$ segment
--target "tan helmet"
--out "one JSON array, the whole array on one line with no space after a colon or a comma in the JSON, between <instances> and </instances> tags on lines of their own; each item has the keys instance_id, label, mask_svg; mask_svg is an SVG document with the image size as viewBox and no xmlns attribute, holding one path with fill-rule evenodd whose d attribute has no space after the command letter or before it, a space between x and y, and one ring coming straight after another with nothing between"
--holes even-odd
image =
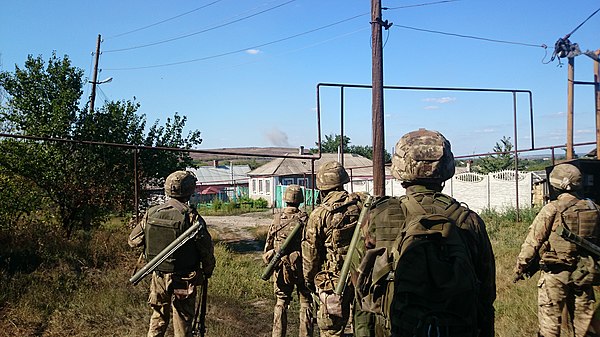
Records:
<instances>
[{"instance_id":1,"label":"tan helmet","mask_svg":"<svg viewBox=\"0 0 600 337\"><path fill-rule=\"evenodd\" d=\"M165 194L170 197L189 197L195 192L196 184L197 179L193 173L189 171L185 171L176 171L170 174L167 178L165 182Z\"/></svg>"},{"instance_id":2,"label":"tan helmet","mask_svg":"<svg viewBox=\"0 0 600 337\"><path fill-rule=\"evenodd\" d=\"M286 203L300 204L305 201L304 200L304 195L302 189L299 185L289 185L286 189L283 196L283 201L288 202Z\"/></svg>"},{"instance_id":3,"label":"tan helmet","mask_svg":"<svg viewBox=\"0 0 600 337\"><path fill-rule=\"evenodd\" d=\"M392 164L391 168L393 176L401 181L410 182L418 181L438 183L445 181L453 176L455 172L455 164L450 143L442 134L436 131L428 130L421 128L421 129L407 133L399 139L395 147L395 152L392 158Z\"/></svg>"},{"instance_id":4,"label":"tan helmet","mask_svg":"<svg viewBox=\"0 0 600 337\"><path fill-rule=\"evenodd\" d=\"M563 163L555 166L550 173L549 177L549 181L551 185L557 189L567 191L571 191L580 189L582 184L582 175L579 169L575 166L571 164L567 163Z\"/></svg>"},{"instance_id":5,"label":"tan helmet","mask_svg":"<svg viewBox=\"0 0 600 337\"><path fill-rule=\"evenodd\" d=\"M324 191L333 189L339 186L342 186L350 181L349 177L345 169L339 162L335 161L330 161L321 165L318 170L316 177L316 184L318 189Z\"/></svg>"}]
</instances>

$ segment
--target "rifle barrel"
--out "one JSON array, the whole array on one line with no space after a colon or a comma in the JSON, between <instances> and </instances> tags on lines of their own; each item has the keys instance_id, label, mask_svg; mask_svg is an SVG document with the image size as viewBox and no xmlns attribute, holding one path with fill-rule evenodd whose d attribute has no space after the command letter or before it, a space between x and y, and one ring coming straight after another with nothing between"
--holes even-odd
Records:
<instances>
[{"instance_id":1,"label":"rifle barrel","mask_svg":"<svg viewBox=\"0 0 600 337\"><path fill-rule=\"evenodd\" d=\"M166 247L150 261L143 267L132 276L129 280L133 285L137 285L141 280L149 274L153 272L161 263L169 257L180 247L197 234L202 224L201 222L197 222L189 228Z\"/></svg>"}]
</instances>

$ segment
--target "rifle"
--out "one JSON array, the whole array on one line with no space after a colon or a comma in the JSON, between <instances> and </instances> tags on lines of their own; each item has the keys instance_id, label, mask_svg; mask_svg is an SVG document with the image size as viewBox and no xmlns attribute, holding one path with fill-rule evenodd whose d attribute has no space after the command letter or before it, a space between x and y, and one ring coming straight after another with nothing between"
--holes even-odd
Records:
<instances>
[{"instance_id":1,"label":"rifle","mask_svg":"<svg viewBox=\"0 0 600 337\"><path fill-rule=\"evenodd\" d=\"M285 257L287 247L294 239L304 225L302 221L299 221L298 223L292 230L277 252L275 256L272 258L260 278L266 281L270 278L274 271L275 267L279 262L284 255Z\"/></svg>"},{"instance_id":2,"label":"rifle","mask_svg":"<svg viewBox=\"0 0 600 337\"><path fill-rule=\"evenodd\" d=\"M561 224L557 226L555 232L564 239L577 245L577 246L582 248L588 252L600 258L600 246L599 246L580 236L573 233Z\"/></svg>"},{"instance_id":3,"label":"rifle","mask_svg":"<svg viewBox=\"0 0 600 337\"><path fill-rule=\"evenodd\" d=\"M199 221L193 221L197 222L189 228L183 233L173 241L150 261L143 267L132 276L129 280L133 285L137 285L141 280L149 274L153 272L161 263L173 254L173 253L190 239L197 235L204 223Z\"/></svg>"},{"instance_id":4,"label":"rifle","mask_svg":"<svg viewBox=\"0 0 600 337\"><path fill-rule=\"evenodd\" d=\"M342 266L338 283L335 289L335 294L339 296L343 294L346 286L349 273L356 245L360 236L361 228L363 224L366 215L371 207L373 197L370 195L368 195L364 203L360 214L349 246L347 255L344 258L344 262Z\"/></svg>"},{"instance_id":5,"label":"rifle","mask_svg":"<svg viewBox=\"0 0 600 337\"><path fill-rule=\"evenodd\" d=\"M202 287L201 299L196 308L196 311L192 325L192 335L197 336L204 337L206 330L206 322L205 322L207 306L208 281L209 280L205 278L203 282Z\"/></svg>"}]
</instances>

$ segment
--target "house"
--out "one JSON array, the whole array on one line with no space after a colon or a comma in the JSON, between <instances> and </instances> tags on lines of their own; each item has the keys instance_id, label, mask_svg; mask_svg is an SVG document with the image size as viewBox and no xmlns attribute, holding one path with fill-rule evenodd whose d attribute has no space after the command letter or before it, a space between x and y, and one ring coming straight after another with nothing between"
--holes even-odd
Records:
<instances>
[{"instance_id":1,"label":"house","mask_svg":"<svg viewBox=\"0 0 600 337\"><path fill-rule=\"evenodd\" d=\"M187 170L191 171L197 176L196 188L196 192L200 194L201 198L201 202L209 202L215 199L224 201L237 200L237 198L248 195L248 177L247 173L251 171L249 165L219 165L219 161L214 161L212 166L203 166L196 168L188 168Z\"/></svg>"},{"instance_id":2,"label":"house","mask_svg":"<svg viewBox=\"0 0 600 337\"><path fill-rule=\"evenodd\" d=\"M297 184L306 188L312 188L312 159L277 158L258 168L249 172L249 196L253 199L263 198L267 201L270 207L282 207L281 202L281 196L284 189L280 187L293 184ZM347 171L353 184L347 184L346 189L351 192L356 185L366 184L373 179L372 168L373 164L371 160L356 154L345 153L343 159L343 164ZM321 158L314 162L314 167L315 175L322 163L334 160L341 161L337 154L324 153ZM386 168L386 176L389 176L389 169Z\"/></svg>"}]
</instances>

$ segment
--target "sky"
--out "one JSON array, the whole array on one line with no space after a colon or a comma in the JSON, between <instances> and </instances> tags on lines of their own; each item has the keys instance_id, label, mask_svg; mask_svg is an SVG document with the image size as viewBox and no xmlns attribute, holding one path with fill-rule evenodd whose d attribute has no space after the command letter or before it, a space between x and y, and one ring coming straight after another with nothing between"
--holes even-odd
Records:
<instances>
[{"instance_id":1,"label":"sky","mask_svg":"<svg viewBox=\"0 0 600 337\"><path fill-rule=\"evenodd\" d=\"M187 116L187 130L198 129L203 139L198 149L281 146L314 148L318 138L317 105L320 101L321 136L341 133L341 88L321 85L317 98L317 84L323 83L371 85L372 66L370 0L226 0L176 1L140 0L117 1L45 0L5 0L0 6L0 70L13 72L16 65L22 67L28 55L41 56L46 60L55 52L60 57L67 54L74 66L83 69L87 81L92 79L93 56L98 35L102 37L98 81L113 77L111 82L98 85L96 107L108 100L134 100L142 104L138 113L146 115L149 125L157 121L162 124L176 113ZM396 87L515 89L532 92L533 122L531 117L528 93L482 92L386 89L384 99L385 148L391 153L395 142L405 133L420 128L438 130L450 140L455 156L490 152L500 139L507 136L520 150L566 144L567 78L567 59L551 59L556 41L570 33L569 41L578 44L582 51L600 49L600 42L593 37L600 27L600 12L589 18L600 6L597 0L558 1L554 0L492 0L420 1L382 0L383 19L394 24L383 32L383 53L384 85ZM343 92L343 133L351 139L351 145L372 145L371 89L346 88ZM575 90L574 143L595 141L594 94L592 85L576 85ZM593 60L584 55L575 58L575 81L593 82ZM513 106L517 108L517 137L515 142L513 127ZM82 107L89 100L90 84L85 87ZM590 146L575 148L578 153L590 151Z\"/></svg>"}]
</instances>

